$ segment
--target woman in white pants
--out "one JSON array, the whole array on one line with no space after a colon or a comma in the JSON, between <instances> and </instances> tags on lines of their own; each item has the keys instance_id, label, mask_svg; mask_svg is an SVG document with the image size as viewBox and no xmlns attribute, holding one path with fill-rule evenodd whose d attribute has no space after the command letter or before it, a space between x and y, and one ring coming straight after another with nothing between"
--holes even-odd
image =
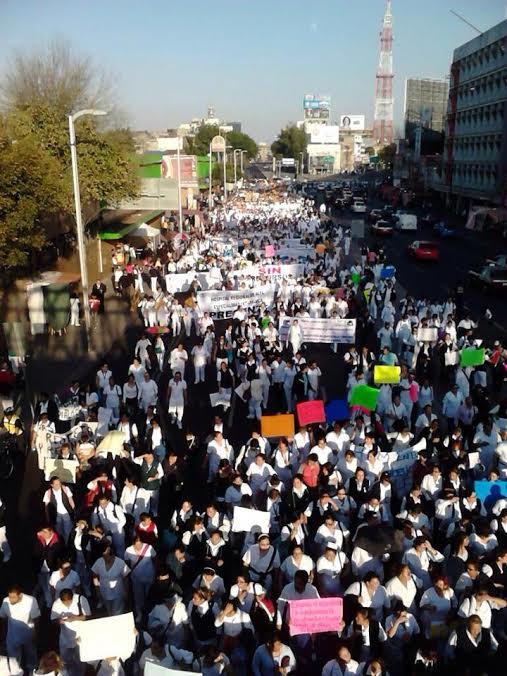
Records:
<instances>
[{"instance_id":1,"label":"woman in white pants","mask_svg":"<svg viewBox=\"0 0 507 676\"><path fill-rule=\"evenodd\" d=\"M176 371L173 378L169 381L169 403L168 412L171 417L172 418L176 419L178 426L181 430L182 425L182 421L187 395L187 383L183 380L180 372Z\"/></svg>"}]
</instances>

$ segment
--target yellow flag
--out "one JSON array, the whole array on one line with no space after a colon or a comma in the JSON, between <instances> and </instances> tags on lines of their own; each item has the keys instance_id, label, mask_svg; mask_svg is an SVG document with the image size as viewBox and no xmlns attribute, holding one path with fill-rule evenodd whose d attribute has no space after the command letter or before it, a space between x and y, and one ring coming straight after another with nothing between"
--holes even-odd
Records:
<instances>
[{"instance_id":1,"label":"yellow flag","mask_svg":"<svg viewBox=\"0 0 507 676\"><path fill-rule=\"evenodd\" d=\"M375 384L396 384L400 382L400 377L401 369L399 366L377 365L374 368L374 380Z\"/></svg>"}]
</instances>

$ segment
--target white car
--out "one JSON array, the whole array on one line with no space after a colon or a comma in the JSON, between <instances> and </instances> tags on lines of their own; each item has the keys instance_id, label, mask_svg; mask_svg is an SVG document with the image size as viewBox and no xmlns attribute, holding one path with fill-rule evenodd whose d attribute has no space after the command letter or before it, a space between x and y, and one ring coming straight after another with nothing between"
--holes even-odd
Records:
<instances>
[{"instance_id":1,"label":"white car","mask_svg":"<svg viewBox=\"0 0 507 676\"><path fill-rule=\"evenodd\" d=\"M352 211L355 213L366 213L367 208L365 202L361 199L355 199L352 205Z\"/></svg>"}]
</instances>

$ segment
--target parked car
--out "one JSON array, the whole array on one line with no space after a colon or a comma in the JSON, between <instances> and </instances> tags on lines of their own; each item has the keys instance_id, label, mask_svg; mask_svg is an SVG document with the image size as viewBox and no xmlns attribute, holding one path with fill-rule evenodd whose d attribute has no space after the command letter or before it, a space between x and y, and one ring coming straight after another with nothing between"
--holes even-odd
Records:
<instances>
[{"instance_id":1,"label":"parked car","mask_svg":"<svg viewBox=\"0 0 507 676\"><path fill-rule=\"evenodd\" d=\"M411 243L407 248L408 255L417 260L439 261L439 250L437 244L427 241L422 241L418 240Z\"/></svg>"},{"instance_id":2,"label":"parked car","mask_svg":"<svg viewBox=\"0 0 507 676\"><path fill-rule=\"evenodd\" d=\"M352 211L355 213L366 213L367 208L365 203L363 199L359 199L355 198L352 204Z\"/></svg>"},{"instance_id":3,"label":"parked car","mask_svg":"<svg viewBox=\"0 0 507 676\"><path fill-rule=\"evenodd\" d=\"M392 217L395 224L395 229L401 231L417 231L417 216L413 214L409 214L401 212L396 212Z\"/></svg>"},{"instance_id":4,"label":"parked car","mask_svg":"<svg viewBox=\"0 0 507 676\"><path fill-rule=\"evenodd\" d=\"M389 222L384 220L380 220L371 225L371 230L372 234L383 236L392 236L393 232L393 225Z\"/></svg>"},{"instance_id":5,"label":"parked car","mask_svg":"<svg viewBox=\"0 0 507 676\"><path fill-rule=\"evenodd\" d=\"M466 282L471 286L477 288L486 293L503 292L507 291L507 268L490 265L477 270L469 270L467 275Z\"/></svg>"},{"instance_id":6,"label":"parked car","mask_svg":"<svg viewBox=\"0 0 507 676\"><path fill-rule=\"evenodd\" d=\"M442 238L448 238L457 236L457 230L448 226L446 226L444 222L438 222L433 227L433 233L438 236Z\"/></svg>"},{"instance_id":7,"label":"parked car","mask_svg":"<svg viewBox=\"0 0 507 676\"><path fill-rule=\"evenodd\" d=\"M500 254L502 255L498 255L492 259L487 259L487 263L500 267L507 267L507 254Z\"/></svg>"}]
</instances>

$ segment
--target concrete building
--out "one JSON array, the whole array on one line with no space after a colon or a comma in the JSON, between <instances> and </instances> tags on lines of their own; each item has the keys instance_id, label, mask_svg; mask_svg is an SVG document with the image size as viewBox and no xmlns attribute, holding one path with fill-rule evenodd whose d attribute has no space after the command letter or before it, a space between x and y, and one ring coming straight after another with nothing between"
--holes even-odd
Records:
<instances>
[{"instance_id":1,"label":"concrete building","mask_svg":"<svg viewBox=\"0 0 507 676\"><path fill-rule=\"evenodd\" d=\"M356 129L350 125L342 123L340 127L340 171L353 171L363 164L367 164L369 160L369 154L366 152L368 147L375 147L374 132L372 128L365 128L363 124L362 129ZM344 116L347 121L351 116Z\"/></svg>"},{"instance_id":2,"label":"concrete building","mask_svg":"<svg viewBox=\"0 0 507 676\"><path fill-rule=\"evenodd\" d=\"M506 201L507 157L507 19L456 49L453 57L447 115L446 136L442 180L435 183L433 187L448 194L448 203L460 212L474 205L504 205Z\"/></svg>"},{"instance_id":3,"label":"concrete building","mask_svg":"<svg viewBox=\"0 0 507 676\"><path fill-rule=\"evenodd\" d=\"M258 150L257 157L258 161L262 162L266 162L269 160L270 156L270 149L267 143L263 142L259 142L258 145Z\"/></svg>"},{"instance_id":4,"label":"concrete building","mask_svg":"<svg viewBox=\"0 0 507 676\"><path fill-rule=\"evenodd\" d=\"M443 132L445 127L449 87L446 80L442 80L426 78L407 78L405 84L405 104L404 109L405 129L407 129L407 125L413 124L417 125L422 124L423 127L438 132Z\"/></svg>"}]
</instances>

